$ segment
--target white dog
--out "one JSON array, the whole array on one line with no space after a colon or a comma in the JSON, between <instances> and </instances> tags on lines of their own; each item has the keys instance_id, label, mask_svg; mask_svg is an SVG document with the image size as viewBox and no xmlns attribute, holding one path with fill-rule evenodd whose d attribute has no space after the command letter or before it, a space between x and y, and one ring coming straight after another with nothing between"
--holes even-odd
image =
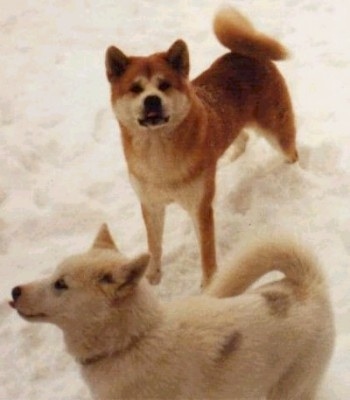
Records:
<instances>
[{"instance_id":1,"label":"white dog","mask_svg":"<svg viewBox=\"0 0 350 400\"><path fill-rule=\"evenodd\" d=\"M326 285L323 277L314 260L303 250L286 242L256 245L231 268L217 275L206 293L164 305L156 299L143 275L150 257L146 254L130 260L118 251L105 224L97 236L93 246L88 252L66 259L58 268L52 277L14 288L12 292L13 300L11 304L25 320L53 323L62 329L68 350L81 366L82 373L95 399L102 400L132 399L195 400L213 399L258 400L307 400L314 399L316 391L332 353L334 338L333 317ZM285 278L252 290L246 291L257 279L272 270L284 272Z\"/></svg>"}]
</instances>

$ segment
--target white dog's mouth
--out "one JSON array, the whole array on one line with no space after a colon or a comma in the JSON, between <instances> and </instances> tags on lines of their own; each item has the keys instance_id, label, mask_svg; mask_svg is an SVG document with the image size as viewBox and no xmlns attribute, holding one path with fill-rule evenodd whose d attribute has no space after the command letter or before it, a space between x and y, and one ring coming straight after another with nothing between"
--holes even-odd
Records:
<instances>
[{"instance_id":1,"label":"white dog's mouth","mask_svg":"<svg viewBox=\"0 0 350 400\"><path fill-rule=\"evenodd\" d=\"M47 315L43 313L33 314L26 314L17 310L18 314L25 319L31 320L38 319L47 318Z\"/></svg>"},{"instance_id":2,"label":"white dog's mouth","mask_svg":"<svg viewBox=\"0 0 350 400\"><path fill-rule=\"evenodd\" d=\"M21 317L27 320L31 320L47 318L48 316L45 314L44 313L30 314L25 313L19 310L18 309L14 301L10 301L9 304L12 308L14 308Z\"/></svg>"}]
</instances>

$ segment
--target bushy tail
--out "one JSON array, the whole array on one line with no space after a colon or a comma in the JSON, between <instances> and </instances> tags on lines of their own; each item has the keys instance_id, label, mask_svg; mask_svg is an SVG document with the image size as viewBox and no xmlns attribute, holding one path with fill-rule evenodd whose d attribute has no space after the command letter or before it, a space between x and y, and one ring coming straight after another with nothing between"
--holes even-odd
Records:
<instances>
[{"instance_id":1,"label":"bushy tail","mask_svg":"<svg viewBox=\"0 0 350 400\"><path fill-rule=\"evenodd\" d=\"M251 22L235 9L231 7L221 9L216 15L213 22L214 32L217 38L225 47L229 48L232 52L247 56L254 58L274 60L282 60L287 58L288 54L287 50L276 40L266 35L256 31Z\"/></svg>"},{"instance_id":2,"label":"bushy tail","mask_svg":"<svg viewBox=\"0 0 350 400\"><path fill-rule=\"evenodd\" d=\"M206 294L215 297L221 298L234 296L242 293L261 277L266 274L272 271L279 271L283 273L287 279L305 291L306 294L314 288L324 290L325 286L325 282L322 272L318 266L316 261L312 254L300 245L287 239L278 239L265 242L259 242L252 245L237 259L233 266L217 274L212 282L206 290Z\"/></svg>"}]
</instances>

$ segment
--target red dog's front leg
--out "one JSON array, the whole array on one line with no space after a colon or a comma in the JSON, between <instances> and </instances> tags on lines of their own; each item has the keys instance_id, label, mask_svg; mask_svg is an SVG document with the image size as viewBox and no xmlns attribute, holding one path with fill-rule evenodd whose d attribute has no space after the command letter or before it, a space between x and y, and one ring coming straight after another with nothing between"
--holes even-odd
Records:
<instances>
[{"instance_id":1,"label":"red dog's front leg","mask_svg":"<svg viewBox=\"0 0 350 400\"><path fill-rule=\"evenodd\" d=\"M195 225L200 248L202 271L202 288L206 287L209 283L217 268L216 261L215 238L214 218L213 213L213 209L210 201L209 203L201 205L196 218L194 220Z\"/></svg>"},{"instance_id":2,"label":"red dog's front leg","mask_svg":"<svg viewBox=\"0 0 350 400\"><path fill-rule=\"evenodd\" d=\"M142 213L146 228L147 233L148 247L149 251L151 254L151 259L147 269L146 276L149 282L154 285L160 282L162 273L161 272L162 243L164 227L165 206L161 204L153 205L145 204L141 204Z\"/></svg>"},{"instance_id":3,"label":"red dog's front leg","mask_svg":"<svg viewBox=\"0 0 350 400\"><path fill-rule=\"evenodd\" d=\"M215 230L212 203L215 191L215 170L207 170L205 175L204 175L195 183L194 183L186 190L185 195L178 199L179 202L190 215L194 225L199 245L200 251L202 271L202 288L206 287L209 283L217 268L216 261Z\"/></svg>"}]
</instances>

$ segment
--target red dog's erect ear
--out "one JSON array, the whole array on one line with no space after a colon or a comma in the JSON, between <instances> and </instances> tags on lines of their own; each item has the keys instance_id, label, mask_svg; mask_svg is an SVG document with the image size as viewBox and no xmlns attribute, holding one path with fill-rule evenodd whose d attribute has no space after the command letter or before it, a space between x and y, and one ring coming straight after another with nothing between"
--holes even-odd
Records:
<instances>
[{"instance_id":1,"label":"red dog's erect ear","mask_svg":"<svg viewBox=\"0 0 350 400\"><path fill-rule=\"evenodd\" d=\"M92 248L95 249L107 249L118 250L116 245L109 231L107 224L103 223L94 241Z\"/></svg>"},{"instance_id":2,"label":"red dog's erect ear","mask_svg":"<svg viewBox=\"0 0 350 400\"><path fill-rule=\"evenodd\" d=\"M107 49L105 58L106 74L109 81L112 82L116 78L120 77L125 71L129 63L129 58L120 50L114 46L112 46Z\"/></svg>"},{"instance_id":3,"label":"red dog's erect ear","mask_svg":"<svg viewBox=\"0 0 350 400\"><path fill-rule=\"evenodd\" d=\"M175 41L169 49L166 54L166 59L173 69L178 72L187 77L189 74L190 65L189 60L189 54L188 49L186 44L183 40L179 39L179 40Z\"/></svg>"}]
</instances>

